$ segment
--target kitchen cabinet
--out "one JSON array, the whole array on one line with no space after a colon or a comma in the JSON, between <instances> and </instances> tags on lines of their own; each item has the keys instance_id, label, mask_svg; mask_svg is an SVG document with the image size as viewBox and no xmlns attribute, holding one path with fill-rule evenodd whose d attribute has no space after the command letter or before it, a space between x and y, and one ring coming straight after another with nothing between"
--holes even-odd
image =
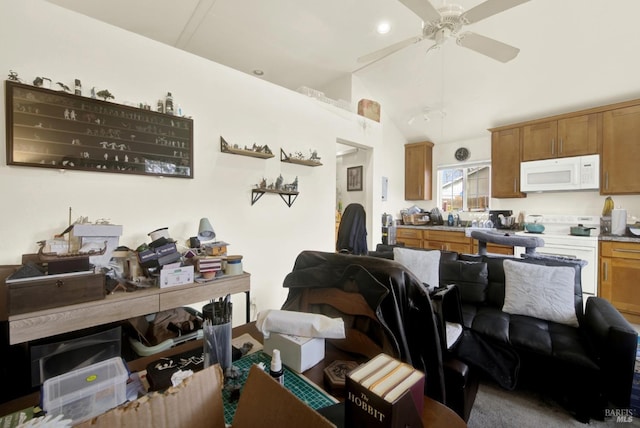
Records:
<instances>
[{"instance_id":1,"label":"kitchen cabinet","mask_svg":"<svg viewBox=\"0 0 640 428\"><path fill-rule=\"evenodd\" d=\"M494 198L510 198L525 197L526 195L520 191L521 131L520 127L499 130L492 132L491 157L491 196Z\"/></svg>"},{"instance_id":2,"label":"kitchen cabinet","mask_svg":"<svg viewBox=\"0 0 640 428\"><path fill-rule=\"evenodd\" d=\"M396 231L396 240L397 244L404 244L404 246L414 248L422 248L422 235L423 231L421 229L411 228L406 228L398 227Z\"/></svg>"},{"instance_id":3,"label":"kitchen cabinet","mask_svg":"<svg viewBox=\"0 0 640 428\"><path fill-rule=\"evenodd\" d=\"M603 298L611 302L613 306L617 308L626 319L634 323L640 323L640 284L637 279L640 275L640 243L628 242L600 241L600 262L599 295Z\"/></svg>"},{"instance_id":4,"label":"kitchen cabinet","mask_svg":"<svg viewBox=\"0 0 640 428\"><path fill-rule=\"evenodd\" d=\"M428 229L423 231L423 238L422 247L426 249L433 249L445 251L450 251L462 253L471 253L472 247L472 238L466 236L464 230L458 231L428 230Z\"/></svg>"},{"instance_id":5,"label":"kitchen cabinet","mask_svg":"<svg viewBox=\"0 0 640 428\"><path fill-rule=\"evenodd\" d=\"M514 255L514 247L510 246L500 245L492 243L486 243L486 249L487 253L491 254ZM473 240L473 246L472 253L476 255L479 251L478 244L478 240Z\"/></svg>"},{"instance_id":6,"label":"kitchen cabinet","mask_svg":"<svg viewBox=\"0 0 640 428\"><path fill-rule=\"evenodd\" d=\"M615 194L633 194L640 193L640 151L637 146L640 141L640 104L636 104L603 112L603 137L601 161L601 168L600 193L608 195Z\"/></svg>"},{"instance_id":7,"label":"kitchen cabinet","mask_svg":"<svg viewBox=\"0 0 640 428\"><path fill-rule=\"evenodd\" d=\"M405 200L432 200L432 154L433 142L424 141L426 142L414 143L405 145Z\"/></svg>"},{"instance_id":8,"label":"kitchen cabinet","mask_svg":"<svg viewBox=\"0 0 640 428\"><path fill-rule=\"evenodd\" d=\"M602 115L598 113L592 113L555 120L534 123L523 126L522 161L528 161L562 157L578 156L598 153L600 144L599 144L602 126Z\"/></svg>"}]
</instances>

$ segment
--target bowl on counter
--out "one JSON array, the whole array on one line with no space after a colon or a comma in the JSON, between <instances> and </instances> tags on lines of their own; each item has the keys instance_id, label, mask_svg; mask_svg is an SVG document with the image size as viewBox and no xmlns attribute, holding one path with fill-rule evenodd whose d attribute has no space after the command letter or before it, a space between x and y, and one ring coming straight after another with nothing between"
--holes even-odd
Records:
<instances>
[{"instance_id":1,"label":"bowl on counter","mask_svg":"<svg viewBox=\"0 0 640 428\"><path fill-rule=\"evenodd\" d=\"M540 233L544 232L545 228L543 224L537 223L526 223L524 227L525 227L525 231L531 233Z\"/></svg>"},{"instance_id":2,"label":"bowl on counter","mask_svg":"<svg viewBox=\"0 0 640 428\"><path fill-rule=\"evenodd\" d=\"M628 226L630 227L628 228L630 233L635 236L640 236L640 225L636 225L632 226Z\"/></svg>"}]
</instances>

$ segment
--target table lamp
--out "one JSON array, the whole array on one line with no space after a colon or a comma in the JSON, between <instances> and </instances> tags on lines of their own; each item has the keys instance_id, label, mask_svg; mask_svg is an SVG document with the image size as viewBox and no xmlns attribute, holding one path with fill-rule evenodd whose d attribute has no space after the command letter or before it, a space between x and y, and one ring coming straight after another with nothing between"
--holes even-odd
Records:
<instances>
[{"instance_id":1,"label":"table lamp","mask_svg":"<svg viewBox=\"0 0 640 428\"><path fill-rule=\"evenodd\" d=\"M199 223L199 227L197 237L201 243L208 241L215 240L216 235L210 222L207 218L201 218Z\"/></svg>"}]
</instances>

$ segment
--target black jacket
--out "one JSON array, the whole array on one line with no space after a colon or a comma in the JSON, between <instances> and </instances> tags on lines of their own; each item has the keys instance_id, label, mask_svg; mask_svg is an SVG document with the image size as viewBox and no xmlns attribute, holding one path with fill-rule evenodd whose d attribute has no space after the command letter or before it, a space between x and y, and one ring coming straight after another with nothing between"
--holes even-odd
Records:
<instances>
[{"instance_id":1,"label":"black jacket","mask_svg":"<svg viewBox=\"0 0 640 428\"><path fill-rule=\"evenodd\" d=\"M336 246L336 251L359 255L366 255L368 252L367 241L366 218L366 213L363 206L356 203L352 203L347 206L342 216L338 230Z\"/></svg>"},{"instance_id":2,"label":"black jacket","mask_svg":"<svg viewBox=\"0 0 640 428\"><path fill-rule=\"evenodd\" d=\"M337 288L344 291L360 294L375 313L378 323L362 323L347 314L343 318L345 322L345 328L353 327L361 330L369 337L378 338L384 351L424 372L426 376L425 394L438 401L445 403L444 378L442 364L442 354L436 324L428 291L418 279L400 264L394 261L366 256L360 256L313 251L303 251L297 258L292 272L285 278L284 287L289 288L289 294L282 310L318 312L319 305L313 308L306 304L306 291L313 289Z\"/></svg>"}]
</instances>

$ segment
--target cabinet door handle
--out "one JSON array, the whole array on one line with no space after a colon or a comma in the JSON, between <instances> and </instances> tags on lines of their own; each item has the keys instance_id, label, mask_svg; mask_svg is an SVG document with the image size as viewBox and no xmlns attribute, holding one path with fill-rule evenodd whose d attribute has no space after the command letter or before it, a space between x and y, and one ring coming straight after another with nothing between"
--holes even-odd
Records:
<instances>
[{"instance_id":1,"label":"cabinet door handle","mask_svg":"<svg viewBox=\"0 0 640 428\"><path fill-rule=\"evenodd\" d=\"M559 141L559 154L562 154L563 152L563 138L560 138Z\"/></svg>"},{"instance_id":2,"label":"cabinet door handle","mask_svg":"<svg viewBox=\"0 0 640 428\"><path fill-rule=\"evenodd\" d=\"M640 250L630 249L615 248L611 251L613 252L628 253L640 254Z\"/></svg>"},{"instance_id":3,"label":"cabinet door handle","mask_svg":"<svg viewBox=\"0 0 640 428\"><path fill-rule=\"evenodd\" d=\"M514 178L514 183L513 192L516 193L517 191L517 180L518 179Z\"/></svg>"},{"instance_id":4,"label":"cabinet door handle","mask_svg":"<svg viewBox=\"0 0 640 428\"><path fill-rule=\"evenodd\" d=\"M555 140L553 137L551 140L551 152L553 156L555 153Z\"/></svg>"},{"instance_id":5,"label":"cabinet door handle","mask_svg":"<svg viewBox=\"0 0 640 428\"><path fill-rule=\"evenodd\" d=\"M609 186L609 180L608 171L606 171L605 174L605 190L608 190Z\"/></svg>"},{"instance_id":6,"label":"cabinet door handle","mask_svg":"<svg viewBox=\"0 0 640 428\"><path fill-rule=\"evenodd\" d=\"M607 262L603 262L603 281L607 281L608 279L608 266Z\"/></svg>"}]
</instances>

